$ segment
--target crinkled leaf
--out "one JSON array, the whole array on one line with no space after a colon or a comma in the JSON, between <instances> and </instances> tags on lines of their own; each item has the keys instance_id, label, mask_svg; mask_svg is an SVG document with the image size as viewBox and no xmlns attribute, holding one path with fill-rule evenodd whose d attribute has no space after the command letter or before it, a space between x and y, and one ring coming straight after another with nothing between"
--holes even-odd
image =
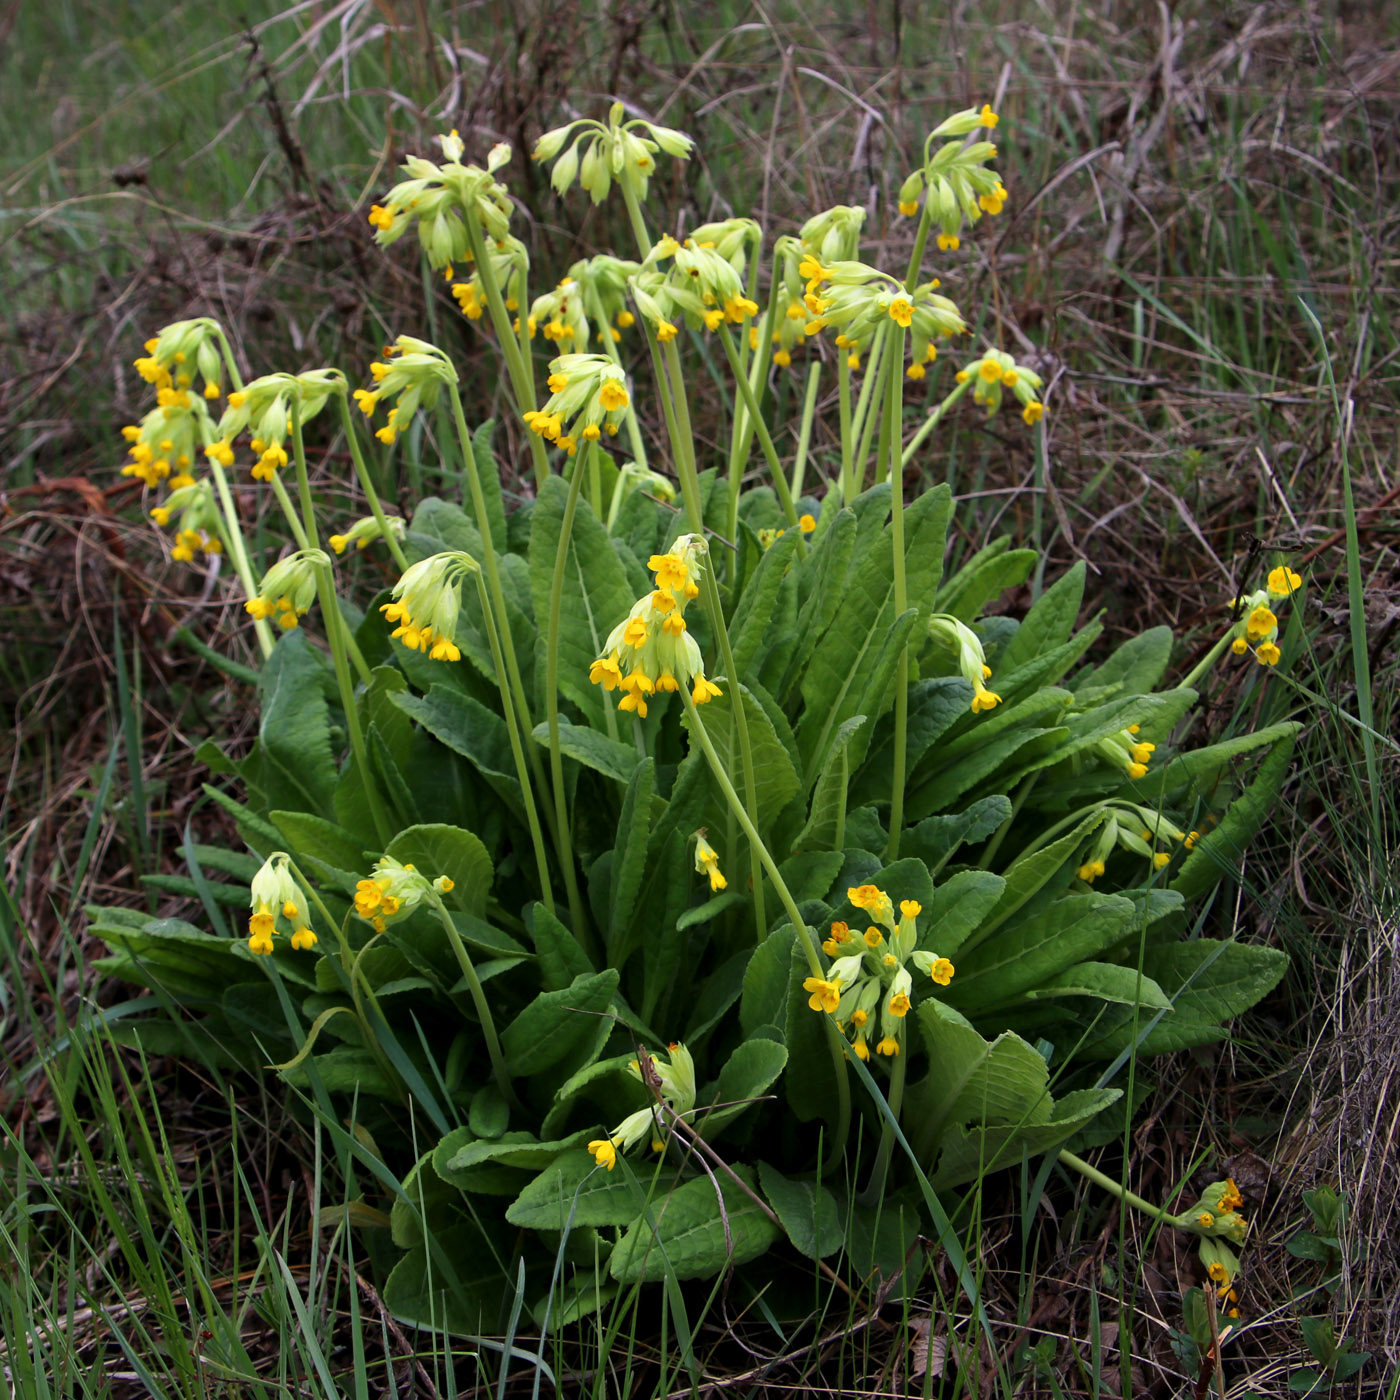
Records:
<instances>
[{"instance_id":1,"label":"crinkled leaf","mask_svg":"<svg viewBox=\"0 0 1400 1400\"><path fill-rule=\"evenodd\" d=\"M794 1248L808 1258L817 1259L831 1255L841 1248L843 1239L837 1204L830 1191L818 1183L786 1178L766 1162L759 1162L759 1176L763 1191Z\"/></svg>"}]
</instances>

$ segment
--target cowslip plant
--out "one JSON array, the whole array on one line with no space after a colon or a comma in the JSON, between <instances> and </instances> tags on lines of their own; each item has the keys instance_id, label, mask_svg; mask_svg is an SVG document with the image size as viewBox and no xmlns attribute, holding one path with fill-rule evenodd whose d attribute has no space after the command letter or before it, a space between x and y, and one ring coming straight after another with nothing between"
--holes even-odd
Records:
<instances>
[{"instance_id":1,"label":"cowslip plant","mask_svg":"<svg viewBox=\"0 0 1400 1400\"><path fill-rule=\"evenodd\" d=\"M945 571L953 497L944 484L904 501L905 466L934 461L935 435L968 395L988 414L1014 401L1029 431L1045 431L1041 378L998 346L958 355L971 322L923 265L932 229L949 279L963 233L1007 201L990 142L963 140L997 121L985 106L942 123L899 201L920 223L903 278L861 260L862 209L838 206L773 241L742 217L655 237L646 204L656 153L686 159L690 140L642 121L575 122L539 141L556 192L622 199L636 242L635 261L600 253L533 298L529 252L513 235L505 149L472 166L454 133L439 164L415 158L370 219L383 246L411 237L449 283L469 333L492 336L534 470L535 496L507 519L489 425L471 434L450 352L401 334L357 390L334 368L243 381L216 326L161 332L148 376L181 424L127 431L157 518L227 544L263 649L258 742L238 760L208 745L209 796L233 818L247 851L193 846L190 877L153 876L160 888L204 899L210 925L95 910L110 973L155 986L202 1020L204 1052L243 1065L268 1059L324 1113L343 1101L375 1141L400 1141L409 1116L438 1140L403 1169L386 1300L401 1316L468 1331L488 1325L522 1270L542 1319L557 1300L559 1257L579 1266L574 1315L647 1278L706 1276L764 1253L779 1235L818 1258L846 1248L857 1271L898 1269L933 1197L1046 1151L1122 1194L1064 1144L1095 1139L1130 1059L1208 1043L1282 976L1281 953L1201 933L1191 909L1233 870L1283 782L1296 726L1286 723L1193 745L1194 682L1229 649L1279 664L1277 613L1302 580L1280 562L1262 595L1247 595L1189 684L1164 684L1174 639L1159 626L1090 661L1102 624L1081 616L1086 572L1074 566L1016 619L988 611L1039 562L1002 538ZM364 427L397 452L417 411L436 409L454 427L465 466L463 501L423 498L405 521L385 513L364 464ZM307 482L304 430L332 404L371 513L352 523L327 521ZM731 370L729 441L705 458L692 430L685 360L698 344ZM290 548L254 574L227 473L282 512ZM779 459L772 379L799 369L806 359L794 468ZM822 377L835 376L838 443L827 478L808 457ZM1171 1216L1129 1196L1222 1257L1238 1237L1215 1206ZM350 563L366 548L389 555L397 580L361 608ZM171 489L153 454L174 449L210 474ZM151 1019L122 1029L162 1048L190 1041ZM838 1202L823 1182L837 1168L866 1178L861 1194ZM175 349L189 338L205 393L189 394ZM252 897L246 938L224 932L222 906L245 904ZM642 418L663 423L665 456L643 457ZM933 391L934 402L911 432L905 395ZM711 1143L735 1174L709 1180Z\"/></svg>"}]
</instances>

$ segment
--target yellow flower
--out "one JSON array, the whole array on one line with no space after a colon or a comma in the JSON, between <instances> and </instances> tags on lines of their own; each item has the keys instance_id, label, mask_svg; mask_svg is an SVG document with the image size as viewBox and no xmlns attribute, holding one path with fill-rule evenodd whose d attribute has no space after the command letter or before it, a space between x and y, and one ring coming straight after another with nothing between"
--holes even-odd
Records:
<instances>
[{"instance_id":1,"label":"yellow flower","mask_svg":"<svg viewBox=\"0 0 1400 1400\"><path fill-rule=\"evenodd\" d=\"M919 204L916 198L916 200L900 201L898 206L900 214L905 217L913 217L917 215L919 211Z\"/></svg>"},{"instance_id":2,"label":"yellow flower","mask_svg":"<svg viewBox=\"0 0 1400 1400\"><path fill-rule=\"evenodd\" d=\"M955 972L954 966L949 959L941 957L935 960L930 971L930 975L933 981L942 986L946 986L950 984Z\"/></svg>"},{"instance_id":3,"label":"yellow flower","mask_svg":"<svg viewBox=\"0 0 1400 1400\"><path fill-rule=\"evenodd\" d=\"M1277 665L1281 657L1281 652L1275 643L1268 641L1260 644L1256 650L1256 659L1260 664L1268 666Z\"/></svg>"},{"instance_id":4,"label":"yellow flower","mask_svg":"<svg viewBox=\"0 0 1400 1400\"><path fill-rule=\"evenodd\" d=\"M891 1015L900 1018L905 1017L910 1009L910 1000L907 993L901 991L892 996L888 1004L888 1010Z\"/></svg>"},{"instance_id":5,"label":"yellow flower","mask_svg":"<svg viewBox=\"0 0 1400 1400\"><path fill-rule=\"evenodd\" d=\"M718 866L718 854L714 847L709 844L703 830L696 833L696 845L695 868L697 872L708 875L712 892L717 892L727 888L727 881Z\"/></svg>"},{"instance_id":6,"label":"yellow flower","mask_svg":"<svg viewBox=\"0 0 1400 1400\"><path fill-rule=\"evenodd\" d=\"M975 714L992 709L1001 702L1002 696L978 684L971 705L971 711Z\"/></svg>"},{"instance_id":7,"label":"yellow flower","mask_svg":"<svg viewBox=\"0 0 1400 1400\"><path fill-rule=\"evenodd\" d=\"M591 1141L587 1145L587 1149L593 1156L597 1165L612 1171L615 1167L617 1158L616 1143L613 1139L600 1139Z\"/></svg>"},{"instance_id":8,"label":"yellow flower","mask_svg":"<svg viewBox=\"0 0 1400 1400\"><path fill-rule=\"evenodd\" d=\"M1249 616L1246 627L1246 634L1249 641L1258 641L1276 633L1278 618L1268 607L1261 606L1254 609Z\"/></svg>"},{"instance_id":9,"label":"yellow flower","mask_svg":"<svg viewBox=\"0 0 1400 1400\"><path fill-rule=\"evenodd\" d=\"M710 699L719 697L722 693L718 686L701 675L698 675L692 691L692 702L697 705L707 703Z\"/></svg>"},{"instance_id":10,"label":"yellow flower","mask_svg":"<svg viewBox=\"0 0 1400 1400\"><path fill-rule=\"evenodd\" d=\"M1290 568L1279 566L1270 572L1267 579L1267 589L1270 594L1279 597L1284 597L1301 588L1303 582L1301 576Z\"/></svg>"},{"instance_id":11,"label":"yellow flower","mask_svg":"<svg viewBox=\"0 0 1400 1400\"><path fill-rule=\"evenodd\" d=\"M993 129L999 124L999 116L992 110L988 104L984 104L980 110L981 125L989 129Z\"/></svg>"},{"instance_id":12,"label":"yellow flower","mask_svg":"<svg viewBox=\"0 0 1400 1400\"><path fill-rule=\"evenodd\" d=\"M802 989L810 994L808 1005L811 1009L834 1015L840 1000L840 982L831 981L813 976L804 980Z\"/></svg>"},{"instance_id":13,"label":"yellow flower","mask_svg":"<svg viewBox=\"0 0 1400 1400\"><path fill-rule=\"evenodd\" d=\"M913 319L913 306L906 297L895 297L891 302L888 309L888 314L890 318L903 328L908 329Z\"/></svg>"},{"instance_id":14,"label":"yellow flower","mask_svg":"<svg viewBox=\"0 0 1400 1400\"><path fill-rule=\"evenodd\" d=\"M872 926L867 928L864 934L864 941L867 947L873 950L881 945L883 941L883 934L879 928Z\"/></svg>"},{"instance_id":15,"label":"yellow flower","mask_svg":"<svg viewBox=\"0 0 1400 1400\"><path fill-rule=\"evenodd\" d=\"M886 1035L877 1045L877 1051L881 1056L894 1057L900 1055L900 1047L898 1039L892 1035Z\"/></svg>"},{"instance_id":16,"label":"yellow flower","mask_svg":"<svg viewBox=\"0 0 1400 1400\"><path fill-rule=\"evenodd\" d=\"M809 512L799 517L798 525L801 532L805 534L813 533L817 527L817 521Z\"/></svg>"}]
</instances>

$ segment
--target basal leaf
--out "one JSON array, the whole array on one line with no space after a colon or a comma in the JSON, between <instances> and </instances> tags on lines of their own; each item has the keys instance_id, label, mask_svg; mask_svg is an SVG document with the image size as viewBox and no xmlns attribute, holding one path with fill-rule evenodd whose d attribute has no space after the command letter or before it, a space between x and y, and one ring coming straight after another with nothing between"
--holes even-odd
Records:
<instances>
[{"instance_id":1,"label":"basal leaf","mask_svg":"<svg viewBox=\"0 0 1400 1400\"><path fill-rule=\"evenodd\" d=\"M614 1279L622 1283L656 1281L670 1276L680 1280L713 1276L728 1267L744 1264L764 1253L780 1234L764 1208L722 1171L712 1179L708 1176L685 1182L664 1199L652 1204L650 1221L645 1215L633 1221L614 1250L608 1267ZM740 1166L734 1171L752 1191L754 1187L753 1170Z\"/></svg>"},{"instance_id":2,"label":"basal leaf","mask_svg":"<svg viewBox=\"0 0 1400 1400\"><path fill-rule=\"evenodd\" d=\"M587 1050L595 1042L600 1016L610 1024L605 1012L618 984L618 972L612 968L601 973L579 976L567 988L542 993L522 1010L500 1036L508 1069L514 1075L529 1076L568 1062Z\"/></svg>"},{"instance_id":3,"label":"basal leaf","mask_svg":"<svg viewBox=\"0 0 1400 1400\"><path fill-rule=\"evenodd\" d=\"M453 888L442 896L445 905L480 916L484 914L493 878L492 862L479 838L463 828L444 824L424 824L407 828L394 837L385 853L405 864L411 864L430 880L445 875L453 881Z\"/></svg>"},{"instance_id":4,"label":"basal leaf","mask_svg":"<svg viewBox=\"0 0 1400 1400\"><path fill-rule=\"evenodd\" d=\"M843 1236L836 1200L826 1188L818 1183L786 1178L766 1162L759 1162L759 1177L763 1191L794 1248L808 1258L817 1259L829 1256L842 1248Z\"/></svg>"}]
</instances>

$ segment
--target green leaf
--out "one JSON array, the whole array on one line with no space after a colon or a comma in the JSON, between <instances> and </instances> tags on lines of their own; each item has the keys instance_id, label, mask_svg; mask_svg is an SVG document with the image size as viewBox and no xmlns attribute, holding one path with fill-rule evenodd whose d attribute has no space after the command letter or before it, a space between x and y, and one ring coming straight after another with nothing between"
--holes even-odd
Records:
<instances>
[{"instance_id":1,"label":"green leaf","mask_svg":"<svg viewBox=\"0 0 1400 1400\"><path fill-rule=\"evenodd\" d=\"M729 683L722 695L708 702L702 713L703 722L723 768L729 773L742 799L745 789L744 772L732 712L735 690L741 693L753 761L753 775L757 793L758 823L761 833L767 830L776 816L798 791L799 779L788 747L780 740L772 720L758 699L748 688ZM692 724L688 716L684 722L688 730Z\"/></svg>"},{"instance_id":2,"label":"green leaf","mask_svg":"<svg viewBox=\"0 0 1400 1400\"><path fill-rule=\"evenodd\" d=\"M1006 887L1001 898L985 920L974 942L979 943L989 936L1054 878L1062 874L1067 861L1076 856L1080 848L1105 820L1103 812L1096 812L1087 817L1070 832L1054 842L1018 859L1005 874Z\"/></svg>"},{"instance_id":3,"label":"green leaf","mask_svg":"<svg viewBox=\"0 0 1400 1400\"><path fill-rule=\"evenodd\" d=\"M1036 550L1028 549L1009 549L1010 537L1002 537L975 555L951 578L943 582L932 611L950 615L969 625L974 624L980 617L987 602L1010 588L1018 587L1028 578L1039 556Z\"/></svg>"},{"instance_id":4,"label":"green leaf","mask_svg":"<svg viewBox=\"0 0 1400 1400\"><path fill-rule=\"evenodd\" d=\"M1069 1093L1056 1102L1049 1120L1029 1125L973 1126L954 1125L949 1132L931 1182L936 1191L978 1179L989 1172L1019 1164L1024 1153L1035 1156L1057 1147L1120 1097L1120 1091L1113 1089L1086 1089Z\"/></svg>"},{"instance_id":5,"label":"green leaf","mask_svg":"<svg viewBox=\"0 0 1400 1400\"><path fill-rule=\"evenodd\" d=\"M275 811L268 814L279 830L285 846L296 859L315 862L322 872L328 871L340 876L336 886L346 893L353 891L356 879L366 864L366 851L377 844L369 828L361 838L340 825L313 814L299 811ZM348 768L342 779L342 786L350 782L361 784L359 776ZM336 807L340 808L338 787Z\"/></svg>"},{"instance_id":6,"label":"green leaf","mask_svg":"<svg viewBox=\"0 0 1400 1400\"><path fill-rule=\"evenodd\" d=\"M486 522L476 521L477 529L485 535L488 531L497 554L507 549L507 528L500 477L493 454L494 420L487 420L471 436L471 461L466 464L467 469L475 471L481 489L486 511ZM471 493L467 492L466 499L471 500Z\"/></svg>"},{"instance_id":7,"label":"green leaf","mask_svg":"<svg viewBox=\"0 0 1400 1400\"><path fill-rule=\"evenodd\" d=\"M974 844L988 837L1012 815L1011 801L1003 795L994 795L979 800L960 813L930 816L906 831L901 840L901 849L910 855L920 858L932 869L940 867L964 844Z\"/></svg>"},{"instance_id":8,"label":"green leaf","mask_svg":"<svg viewBox=\"0 0 1400 1400\"><path fill-rule=\"evenodd\" d=\"M771 932L751 955L744 976L739 1015L741 1029L746 1037L751 1037L759 1026L773 1024L782 1025L786 1018L786 1009L792 969L792 955L796 934L789 924Z\"/></svg>"},{"instance_id":9,"label":"green leaf","mask_svg":"<svg viewBox=\"0 0 1400 1400\"><path fill-rule=\"evenodd\" d=\"M524 805L505 721L501 716L478 701L448 686L439 684L432 687L424 697L396 693L391 701L448 748L468 759L517 818L524 822Z\"/></svg>"},{"instance_id":10,"label":"green leaf","mask_svg":"<svg viewBox=\"0 0 1400 1400\"><path fill-rule=\"evenodd\" d=\"M801 538L800 531L789 531L775 541L769 549L763 552L753 576L747 580L729 627L735 666L741 678L747 677L751 661L758 652L769 626L779 589L789 568Z\"/></svg>"},{"instance_id":11,"label":"green leaf","mask_svg":"<svg viewBox=\"0 0 1400 1400\"><path fill-rule=\"evenodd\" d=\"M1131 1006L1138 1005L1149 1008L1171 1010L1172 1003L1155 981L1145 976L1139 979L1136 967L1088 961L1067 969L1025 994L1029 1000L1084 997Z\"/></svg>"},{"instance_id":12,"label":"green leaf","mask_svg":"<svg viewBox=\"0 0 1400 1400\"><path fill-rule=\"evenodd\" d=\"M602 729L607 698L601 688L588 682L591 663L601 654L610 631L625 619L635 600L622 565L605 530L584 497L578 501L564 562L558 647L558 682L561 693L578 706L594 727ZM529 571L535 618L543 641L569 487L561 476L550 475L541 486L532 516L529 555Z\"/></svg>"},{"instance_id":13,"label":"green leaf","mask_svg":"<svg viewBox=\"0 0 1400 1400\"><path fill-rule=\"evenodd\" d=\"M624 785L629 783L641 760L635 746L621 743L596 730L560 721L559 728L560 751L566 756ZM542 722L534 727L532 737L542 747L549 748L548 723Z\"/></svg>"},{"instance_id":14,"label":"green leaf","mask_svg":"<svg viewBox=\"0 0 1400 1400\"><path fill-rule=\"evenodd\" d=\"M1066 969L1115 945L1134 927L1137 917L1136 905L1121 896L1091 892L1064 896L1018 923L1001 929L995 938L981 943L975 950L960 956L953 984L945 994L949 1002L961 1008L981 1008L1003 1004L1034 987L1041 986Z\"/></svg>"},{"instance_id":15,"label":"green leaf","mask_svg":"<svg viewBox=\"0 0 1400 1400\"><path fill-rule=\"evenodd\" d=\"M787 1061L787 1051L783 1044L768 1039L754 1039L740 1043L733 1051L720 1074L715 1100L721 1107L699 1114L698 1123L704 1136L710 1140L728 1123L752 1106L750 1102L765 1094L782 1073Z\"/></svg>"},{"instance_id":16,"label":"green leaf","mask_svg":"<svg viewBox=\"0 0 1400 1400\"><path fill-rule=\"evenodd\" d=\"M527 917L536 953L539 960L542 985L547 992L567 989L580 976L592 975L595 970L575 935L542 904L534 904Z\"/></svg>"},{"instance_id":17,"label":"green leaf","mask_svg":"<svg viewBox=\"0 0 1400 1400\"><path fill-rule=\"evenodd\" d=\"M1223 1024L1251 1008L1278 985L1287 970L1288 956L1280 950L1239 943L1200 939L1148 949L1143 969L1173 1002L1174 1016L1151 1031L1142 1048L1143 1054L1158 1054L1220 1039L1225 1033Z\"/></svg>"},{"instance_id":18,"label":"green leaf","mask_svg":"<svg viewBox=\"0 0 1400 1400\"><path fill-rule=\"evenodd\" d=\"M537 1171L547 1166L563 1153L583 1147L591 1132L586 1130L555 1141L539 1142L529 1132L508 1132L493 1141L479 1139L462 1144L447 1159L444 1165L447 1172L458 1172L488 1162L498 1162L506 1166Z\"/></svg>"},{"instance_id":19,"label":"green leaf","mask_svg":"<svg viewBox=\"0 0 1400 1400\"><path fill-rule=\"evenodd\" d=\"M596 1041L600 1015L605 1016L618 983L618 972L612 968L600 973L578 976L568 988L542 993L523 1009L502 1034L501 1039L508 1070L514 1075L529 1076L561 1064L587 1051Z\"/></svg>"},{"instance_id":20,"label":"green leaf","mask_svg":"<svg viewBox=\"0 0 1400 1400\"><path fill-rule=\"evenodd\" d=\"M1009 676L1018 667L1061 646L1069 640L1082 604L1087 566L1080 560L1038 598L1010 641L997 657L994 665L997 672Z\"/></svg>"},{"instance_id":21,"label":"green leaf","mask_svg":"<svg viewBox=\"0 0 1400 1400\"><path fill-rule=\"evenodd\" d=\"M612 1276L620 1283L712 1277L727 1268L744 1264L764 1253L780 1235L765 1209L736 1185L726 1172L719 1172L714 1180L707 1176L684 1183L650 1211L652 1221L643 1216L633 1221L612 1253L609 1266ZM752 1190L753 1170L740 1165L734 1173Z\"/></svg>"},{"instance_id":22,"label":"green leaf","mask_svg":"<svg viewBox=\"0 0 1400 1400\"><path fill-rule=\"evenodd\" d=\"M1100 665L1077 677L1073 686L1077 694L1093 687L1119 685L1127 693L1148 694L1159 684L1169 663L1174 637L1173 629L1164 625L1149 630L1123 643Z\"/></svg>"},{"instance_id":23,"label":"green leaf","mask_svg":"<svg viewBox=\"0 0 1400 1400\"><path fill-rule=\"evenodd\" d=\"M837 1252L842 1247L843 1237L836 1200L826 1188L816 1182L788 1180L766 1162L759 1162L759 1176L763 1191L794 1248L808 1258L819 1259Z\"/></svg>"},{"instance_id":24,"label":"green leaf","mask_svg":"<svg viewBox=\"0 0 1400 1400\"><path fill-rule=\"evenodd\" d=\"M611 1171L597 1167L585 1149L561 1155L526 1187L504 1213L508 1223L535 1230L562 1231L571 1220L574 1227L622 1226L634 1221L645 1202L645 1193L630 1170L621 1166Z\"/></svg>"},{"instance_id":25,"label":"green leaf","mask_svg":"<svg viewBox=\"0 0 1400 1400\"><path fill-rule=\"evenodd\" d=\"M1218 825L1205 831L1169 885L1189 901L1198 898L1214 886L1222 876L1237 871L1243 848L1256 833L1273 810L1291 762L1297 729L1291 725L1274 726L1277 731L1268 752L1249 785L1231 804Z\"/></svg>"},{"instance_id":26,"label":"green leaf","mask_svg":"<svg viewBox=\"0 0 1400 1400\"><path fill-rule=\"evenodd\" d=\"M786 702L792 688L801 681L818 641L831 623L842 603L846 576L858 533L857 515L843 507L810 544L807 560L796 570L797 594L790 601L796 628L792 640L792 664L788 667L779 692ZM770 645L774 630L769 628Z\"/></svg>"},{"instance_id":27,"label":"green leaf","mask_svg":"<svg viewBox=\"0 0 1400 1400\"><path fill-rule=\"evenodd\" d=\"M865 715L857 715L845 721L838 727L816 780L811 799L807 821L793 842L793 852L831 850L840 847L852 769L849 750L852 738L868 721Z\"/></svg>"},{"instance_id":28,"label":"green leaf","mask_svg":"<svg viewBox=\"0 0 1400 1400\"><path fill-rule=\"evenodd\" d=\"M1051 1109L1047 1062L1032 1046L1008 1030L989 1043L957 1013L936 1000L924 1000L916 1010L932 1068L919 1099L926 1131L936 1140L943 1125L958 1123L1032 1124L1049 1120Z\"/></svg>"},{"instance_id":29,"label":"green leaf","mask_svg":"<svg viewBox=\"0 0 1400 1400\"><path fill-rule=\"evenodd\" d=\"M911 686L906 731L906 773L910 775L910 787L919 764L934 743L969 712L971 689L960 676L920 680ZM893 765L893 716L886 716L881 722L871 743L858 779L852 787L851 806L888 801Z\"/></svg>"},{"instance_id":30,"label":"green leaf","mask_svg":"<svg viewBox=\"0 0 1400 1400\"><path fill-rule=\"evenodd\" d=\"M819 772L839 724L857 711L874 717L876 712L856 706L855 697L867 691L870 668L895 623L893 557L888 528L876 526L877 531L858 540L833 620L817 644L801 684L805 713L799 733L803 770L810 775ZM940 580L951 494L945 483L925 493L904 510L907 598L918 600L916 618L924 616Z\"/></svg>"},{"instance_id":31,"label":"green leaf","mask_svg":"<svg viewBox=\"0 0 1400 1400\"><path fill-rule=\"evenodd\" d=\"M794 900L800 905L806 902L822 900L826 897L845 862L844 853L839 851L817 851L813 852L800 852L789 857L780 864L779 871Z\"/></svg>"},{"instance_id":32,"label":"green leaf","mask_svg":"<svg viewBox=\"0 0 1400 1400\"><path fill-rule=\"evenodd\" d=\"M990 872L975 869L960 872L935 887L932 896L924 906L920 921L925 931L923 942L940 956L953 957L1001 899L1006 883L1003 878Z\"/></svg>"},{"instance_id":33,"label":"green leaf","mask_svg":"<svg viewBox=\"0 0 1400 1400\"><path fill-rule=\"evenodd\" d=\"M617 949L638 911L638 897L647 861L648 837L651 826L656 767L653 759L649 758L637 765L628 787L619 818L613 855L608 932L609 949ZM621 966L623 959L614 957L614 965Z\"/></svg>"},{"instance_id":34,"label":"green leaf","mask_svg":"<svg viewBox=\"0 0 1400 1400\"><path fill-rule=\"evenodd\" d=\"M259 747L271 780L266 794L268 806L329 813L338 773L331 746L329 708L326 699L326 660L312 648L299 628L282 636L264 666L260 677Z\"/></svg>"},{"instance_id":35,"label":"green leaf","mask_svg":"<svg viewBox=\"0 0 1400 1400\"><path fill-rule=\"evenodd\" d=\"M414 826L405 829L392 839L386 851L387 855L405 864L411 864L429 880L445 875L453 881L454 888L441 896L448 908L460 909L480 917L484 914L493 879L492 863L482 842L471 832L455 826L434 823Z\"/></svg>"}]
</instances>

